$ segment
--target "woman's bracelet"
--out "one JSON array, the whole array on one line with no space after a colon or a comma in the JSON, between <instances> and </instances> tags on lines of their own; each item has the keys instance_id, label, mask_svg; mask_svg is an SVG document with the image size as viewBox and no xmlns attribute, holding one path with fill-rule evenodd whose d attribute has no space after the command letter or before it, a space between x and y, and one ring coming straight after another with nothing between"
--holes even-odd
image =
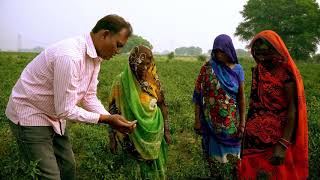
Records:
<instances>
[{"instance_id":1,"label":"woman's bracelet","mask_svg":"<svg viewBox=\"0 0 320 180\"><path fill-rule=\"evenodd\" d=\"M291 145L292 143L286 139L282 138L280 138L280 140L285 142L286 143Z\"/></svg>"},{"instance_id":2,"label":"woman's bracelet","mask_svg":"<svg viewBox=\"0 0 320 180\"><path fill-rule=\"evenodd\" d=\"M238 127L243 128L245 129L245 125L241 125Z\"/></svg>"},{"instance_id":3,"label":"woman's bracelet","mask_svg":"<svg viewBox=\"0 0 320 180\"><path fill-rule=\"evenodd\" d=\"M284 147L286 149L288 149L288 145L287 147L283 142L279 141L277 142Z\"/></svg>"},{"instance_id":4,"label":"woman's bracelet","mask_svg":"<svg viewBox=\"0 0 320 180\"><path fill-rule=\"evenodd\" d=\"M288 148L292 143L287 140L288 139L280 138L278 142L284 147L287 149L288 149Z\"/></svg>"}]
</instances>

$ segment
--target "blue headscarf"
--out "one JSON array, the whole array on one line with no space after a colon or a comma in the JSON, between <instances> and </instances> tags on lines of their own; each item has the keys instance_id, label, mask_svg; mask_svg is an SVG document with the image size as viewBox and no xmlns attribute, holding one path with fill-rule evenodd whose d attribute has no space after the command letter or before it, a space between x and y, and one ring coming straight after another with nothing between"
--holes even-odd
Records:
<instances>
[{"instance_id":1,"label":"blue headscarf","mask_svg":"<svg viewBox=\"0 0 320 180\"><path fill-rule=\"evenodd\" d=\"M237 64L238 64L238 60L236 54L236 52L231 39L228 35L222 34L215 38L211 54L211 58L209 62L211 63L213 70L216 75L216 76L219 81L222 88L230 95L235 99L233 100L237 100L237 95L240 82L240 80L236 72L235 72L230 68L222 62L221 62L216 58L213 51L218 49L222 51L229 56L232 61L233 62Z\"/></svg>"}]
</instances>

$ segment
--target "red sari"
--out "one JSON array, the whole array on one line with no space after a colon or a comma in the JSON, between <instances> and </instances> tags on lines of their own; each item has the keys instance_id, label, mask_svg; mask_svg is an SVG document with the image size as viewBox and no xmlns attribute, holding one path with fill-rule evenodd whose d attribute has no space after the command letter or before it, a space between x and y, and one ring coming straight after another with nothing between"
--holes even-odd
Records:
<instances>
[{"instance_id":1,"label":"red sari","mask_svg":"<svg viewBox=\"0 0 320 180\"><path fill-rule=\"evenodd\" d=\"M308 175L308 140L307 117L306 106L303 83L300 74L285 45L279 36L273 31L268 30L260 33L253 39L252 43L260 37L270 42L273 46L284 58L282 65L274 74L269 73L262 65L258 64L253 71L253 75L249 109L244 138L242 157L238 167L240 179L256 179L259 177L267 177L267 179L307 179ZM269 161L273 154L273 149L279 139L283 136L284 128L288 120L288 101L284 89L285 83L294 81L297 89L297 107L296 126L291 141L292 143L286 151L284 164L277 166L270 164Z\"/></svg>"}]
</instances>

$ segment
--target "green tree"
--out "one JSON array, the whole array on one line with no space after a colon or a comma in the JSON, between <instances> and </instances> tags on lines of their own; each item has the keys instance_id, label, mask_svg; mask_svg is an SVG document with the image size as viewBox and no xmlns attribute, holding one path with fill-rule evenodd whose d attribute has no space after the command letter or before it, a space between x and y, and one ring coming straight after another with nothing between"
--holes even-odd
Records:
<instances>
[{"instance_id":1,"label":"green tree","mask_svg":"<svg viewBox=\"0 0 320 180\"><path fill-rule=\"evenodd\" d=\"M240 23L236 29L235 35L240 37L243 40L247 41L253 38L255 34L259 33L260 31L269 29L278 33L284 41L291 55L296 59L308 59L315 52L320 39L320 11L319 6L315 0L249 0L241 13L244 19L244 21Z\"/></svg>"},{"instance_id":2,"label":"green tree","mask_svg":"<svg viewBox=\"0 0 320 180\"><path fill-rule=\"evenodd\" d=\"M200 55L198 55L197 58L199 61L205 61L207 58L208 57L204 54Z\"/></svg>"},{"instance_id":3,"label":"green tree","mask_svg":"<svg viewBox=\"0 0 320 180\"><path fill-rule=\"evenodd\" d=\"M168 61L173 59L175 55L174 56L174 52L169 52L171 53L167 54L167 59Z\"/></svg>"},{"instance_id":4,"label":"green tree","mask_svg":"<svg viewBox=\"0 0 320 180\"><path fill-rule=\"evenodd\" d=\"M202 49L200 47L196 47L192 46L190 47L180 47L175 49L175 54L179 55L194 56L201 55L202 53Z\"/></svg>"},{"instance_id":5,"label":"green tree","mask_svg":"<svg viewBox=\"0 0 320 180\"><path fill-rule=\"evenodd\" d=\"M314 61L315 62L320 63L320 54L315 54L312 58Z\"/></svg>"},{"instance_id":6,"label":"green tree","mask_svg":"<svg viewBox=\"0 0 320 180\"><path fill-rule=\"evenodd\" d=\"M250 57L250 52L247 51L243 49L236 49L236 53L238 57Z\"/></svg>"},{"instance_id":7,"label":"green tree","mask_svg":"<svg viewBox=\"0 0 320 180\"><path fill-rule=\"evenodd\" d=\"M151 50L153 47L149 41L140 36L134 35L132 35L128 40L126 44L123 48L121 52L123 53L127 53L131 51L131 49L138 45L144 45L150 48Z\"/></svg>"}]
</instances>

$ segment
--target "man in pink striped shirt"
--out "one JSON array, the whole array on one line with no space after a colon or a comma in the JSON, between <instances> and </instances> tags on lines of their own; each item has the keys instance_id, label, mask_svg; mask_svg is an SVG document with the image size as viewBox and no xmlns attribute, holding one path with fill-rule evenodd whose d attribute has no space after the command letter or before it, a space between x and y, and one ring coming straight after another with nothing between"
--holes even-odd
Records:
<instances>
[{"instance_id":1,"label":"man in pink striped shirt","mask_svg":"<svg viewBox=\"0 0 320 180\"><path fill-rule=\"evenodd\" d=\"M20 152L28 164L31 161L38 161L42 179L75 179L75 161L66 126L66 120L95 124L100 123L107 123L114 128L126 133L132 132L135 126L135 122L129 122L120 115L111 115L104 107L98 99L96 94L98 81L98 76L102 59L110 60L125 44L132 33L131 25L121 17L116 15L108 15L98 21L91 33L85 35L64 40L49 47L42 52L26 66L17 82L13 88L6 110L6 114L10 120L10 126L13 133L17 140Z\"/></svg>"}]
</instances>

